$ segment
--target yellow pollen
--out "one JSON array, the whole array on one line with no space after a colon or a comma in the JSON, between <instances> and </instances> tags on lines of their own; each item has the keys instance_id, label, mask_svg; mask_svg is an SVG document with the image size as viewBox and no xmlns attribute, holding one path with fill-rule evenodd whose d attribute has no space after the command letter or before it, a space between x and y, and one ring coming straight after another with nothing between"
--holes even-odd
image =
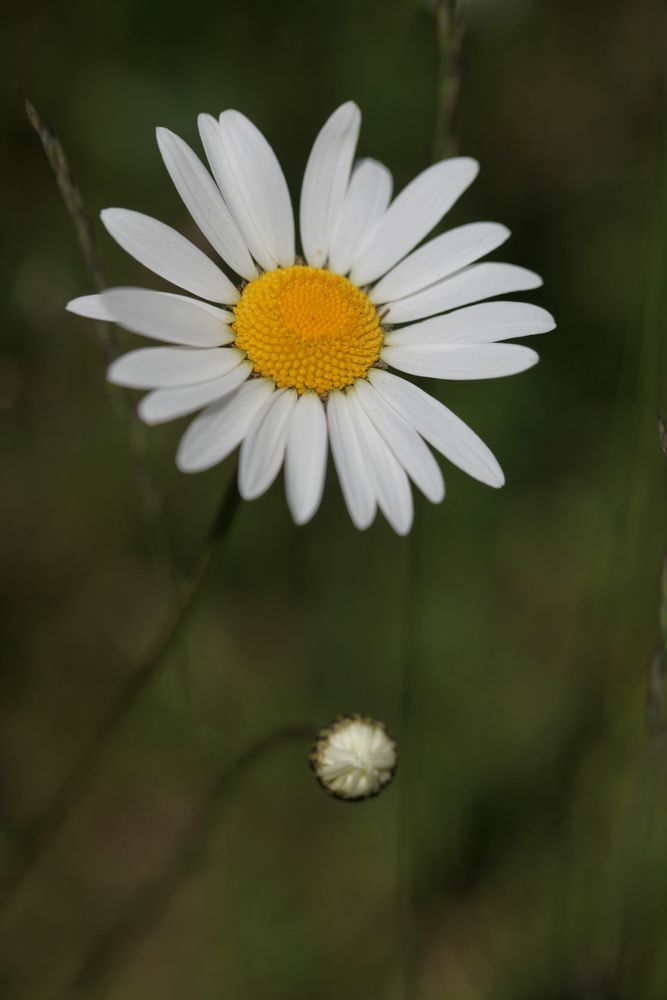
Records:
<instances>
[{"instance_id":1,"label":"yellow pollen","mask_svg":"<svg viewBox=\"0 0 667 1000\"><path fill-rule=\"evenodd\" d=\"M364 377L371 366L378 360L383 336L377 312L367 295L344 277L326 270L308 266L296 265L263 274L245 287L240 300L234 309L235 317L232 327L236 336L236 346L246 352L256 374L271 377L279 388L294 388L300 393L312 389L322 396L334 389L341 389Z\"/></svg>"}]
</instances>

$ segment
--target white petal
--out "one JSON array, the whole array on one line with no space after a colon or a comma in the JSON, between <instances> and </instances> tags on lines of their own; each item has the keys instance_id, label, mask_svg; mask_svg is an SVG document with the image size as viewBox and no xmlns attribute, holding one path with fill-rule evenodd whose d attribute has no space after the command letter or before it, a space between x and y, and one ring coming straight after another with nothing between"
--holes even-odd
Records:
<instances>
[{"instance_id":1,"label":"white petal","mask_svg":"<svg viewBox=\"0 0 667 1000\"><path fill-rule=\"evenodd\" d=\"M375 495L369 479L369 473L362 450L349 401L343 392L337 390L330 393L327 404L327 415L332 454L343 494L350 516L355 526L364 531L373 521L376 510Z\"/></svg>"},{"instance_id":2,"label":"white petal","mask_svg":"<svg viewBox=\"0 0 667 1000\"><path fill-rule=\"evenodd\" d=\"M383 347L380 357L390 366L410 374L427 377L455 380L483 379L509 376L526 370L538 362L540 356L534 351L521 345L509 344L416 344Z\"/></svg>"},{"instance_id":3,"label":"white petal","mask_svg":"<svg viewBox=\"0 0 667 1000\"><path fill-rule=\"evenodd\" d=\"M285 452L290 415L297 401L297 394L295 390L277 390L243 441L241 448L239 467L239 490L243 498L247 500L255 499L264 493L274 481L281 467Z\"/></svg>"},{"instance_id":4,"label":"white petal","mask_svg":"<svg viewBox=\"0 0 667 1000\"><path fill-rule=\"evenodd\" d=\"M246 357L243 353L233 348L194 349L182 348L143 348L125 354L112 363L107 372L107 379L114 384L131 388L153 389L188 385L208 381L224 374L236 367Z\"/></svg>"},{"instance_id":5,"label":"white petal","mask_svg":"<svg viewBox=\"0 0 667 1000\"><path fill-rule=\"evenodd\" d=\"M176 458L177 467L183 472L192 473L208 469L222 461L239 445L275 391L274 382L269 379L250 379L235 393L210 406L189 425L180 442Z\"/></svg>"},{"instance_id":6,"label":"white petal","mask_svg":"<svg viewBox=\"0 0 667 1000\"><path fill-rule=\"evenodd\" d=\"M91 294L89 295L81 296L69 301L66 306L66 310L74 314L100 321L114 322L114 317L110 314L108 306L104 304L99 294Z\"/></svg>"},{"instance_id":7,"label":"white petal","mask_svg":"<svg viewBox=\"0 0 667 1000\"><path fill-rule=\"evenodd\" d=\"M374 490L378 505L389 523L398 534L403 535L408 533L412 524L413 514L413 501L408 479L404 470L384 440L366 414L359 401L356 386L346 390L346 396L350 405L369 473L372 479Z\"/></svg>"},{"instance_id":8,"label":"white petal","mask_svg":"<svg viewBox=\"0 0 667 1000\"><path fill-rule=\"evenodd\" d=\"M351 167L358 138L361 116L358 106L350 101L341 106L329 117L316 138L306 166L302 187L300 206L300 224L301 242L306 262L312 266L325 267L333 233L338 221L348 185Z\"/></svg>"},{"instance_id":9,"label":"white petal","mask_svg":"<svg viewBox=\"0 0 667 1000\"><path fill-rule=\"evenodd\" d=\"M172 343L196 347L214 347L229 343L234 339L229 323L233 320L233 314L205 302L176 294L159 292L136 288L115 288L76 300L67 307L72 311L84 315L99 312L126 329L144 336Z\"/></svg>"},{"instance_id":10,"label":"white petal","mask_svg":"<svg viewBox=\"0 0 667 1000\"><path fill-rule=\"evenodd\" d=\"M218 123L209 115L199 115L200 133L214 176L255 260L266 270L272 270L279 266L291 266L294 262L294 221L287 184L275 154L262 134L247 118L238 112L230 110L222 113Z\"/></svg>"},{"instance_id":11,"label":"white petal","mask_svg":"<svg viewBox=\"0 0 667 1000\"><path fill-rule=\"evenodd\" d=\"M374 226L354 256L350 280L361 287L375 280L385 273L415 247L440 220L474 179L479 169L476 161L468 158L454 158L436 164L421 173L401 192Z\"/></svg>"},{"instance_id":12,"label":"white petal","mask_svg":"<svg viewBox=\"0 0 667 1000\"><path fill-rule=\"evenodd\" d=\"M354 168L350 182L330 244L328 266L331 271L346 275L352 264L353 255L386 209L391 199L393 182L391 173L383 164L371 159L363 159Z\"/></svg>"},{"instance_id":13,"label":"white petal","mask_svg":"<svg viewBox=\"0 0 667 1000\"><path fill-rule=\"evenodd\" d=\"M415 429L366 381L360 380L355 385L356 394L365 412L408 475L431 502L438 503L443 499L445 491L443 478L438 465L431 452Z\"/></svg>"},{"instance_id":14,"label":"white petal","mask_svg":"<svg viewBox=\"0 0 667 1000\"><path fill-rule=\"evenodd\" d=\"M542 308L528 303L500 301L475 305L419 322L388 333L384 342L389 346L443 345L466 344L489 344L500 341L548 332L556 326L552 315Z\"/></svg>"},{"instance_id":15,"label":"white petal","mask_svg":"<svg viewBox=\"0 0 667 1000\"><path fill-rule=\"evenodd\" d=\"M494 250L509 237L510 231L504 226L493 223L473 223L453 229L436 237L409 255L379 281L369 294L373 303L385 303L417 292L470 264Z\"/></svg>"},{"instance_id":16,"label":"white petal","mask_svg":"<svg viewBox=\"0 0 667 1000\"><path fill-rule=\"evenodd\" d=\"M147 424L154 425L173 420L196 411L230 394L248 379L252 371L252 364L246 360L241 362L227 374L206 382L169 389L160 389L152 391L141 400L138 409L138 415Z\"/></svg>"},{"instance_id":17,"label":"white petal","mask_svg":"<svg viewBox=\"0 0 667 1000\"><path fill-rule=\"evenodd\" d=\"M524 268L504 263L491 262L472 265L413 295L392 302L386 307L385 318L391 324L411 322L485 299L539 287L542 283L540 276Z\"/></svg>"},{"instance_id":18,"label":"white petal","mask_svg":"<svg viewBox=\"0 0 667 1000\"><path fill-rule=\"evenodd\" d=\"M202 233L227 264L238 274L250 281L257 277L257 271L242 235L211 176L192 149L179 136L165 128L157 128L156 133L160 152L172 180L184 203Z\"/></svg>"},{"instance_id":19,"label":"white petal","mask_svg":"<svg viewBox=\"0 0 667 1000\"><path fill-rule=\"evenodd\" d=\"M286 496L295 524L305 524L310 520L320 505L325 479L327 455L327 428L325 412L319 397L313 392L305 392L298 400L292 411L289 422L285 466Z\"/></svg>"},{"instance_id":20,"label":"white petal","mask_svg":"<svg viewBox=\"0 0 667 1000\"><path fill-rule=\"evenodd\" d=\"M504 476L496 458L480 438L459 418L440 402L415 385L390 373L372 368L368 376L371 383L387 402L397 410L427 441L450 461L468 474L482 482L497 488L504 484Z\"/></svg>"},{"instance_id":21,"label":"white petal","mask_svg":"<svg viewBox=\"0 0 667 1000\"><path fill-rule=\"evenodd\" d=\"M168 226L144 214L125 209L112 208L101 211L102 222L109 233L123 249L142 264L168 281L204 299L232 304L239 300L239 292L222 271L203 253L180 234Z\"/></svg>"}]
</instances>

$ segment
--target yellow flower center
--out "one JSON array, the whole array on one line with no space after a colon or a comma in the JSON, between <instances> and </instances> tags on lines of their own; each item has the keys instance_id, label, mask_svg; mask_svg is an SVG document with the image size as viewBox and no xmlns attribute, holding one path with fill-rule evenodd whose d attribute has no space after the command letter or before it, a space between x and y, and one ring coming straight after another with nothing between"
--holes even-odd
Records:
<instances>
[{"instance_id":1,"label":"yellow flower center","mask_svg":"<svg viewBox=\"0 0 667 1000\"><path fill-rule=\"evenodd\" d=\"M344 277L326 270L308 266L296 265L263 274L246 286L234 310L235 318L232 327L236 335L236 346L245 352L256 373L273 378L278 388L294 388L300 393L311 389L322 395L334 389L341 389L364 377L371 366L378 360L383 336L377 312L367 295Z\"/></svg>"}]
</instances>

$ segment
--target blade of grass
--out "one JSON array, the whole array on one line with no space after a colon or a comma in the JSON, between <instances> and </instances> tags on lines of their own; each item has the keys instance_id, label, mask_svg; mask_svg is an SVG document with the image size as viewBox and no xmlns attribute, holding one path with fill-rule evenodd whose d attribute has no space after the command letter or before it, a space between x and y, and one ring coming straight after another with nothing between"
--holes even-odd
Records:
<instances>
[{"instance_id":1,"label":"blade of grass","mask_svg":"<svg viewBox=\"0 0 667 1000\"><path fill-rule=\"evenodd\" d=\"M22 95L25 113L41 144L42 149L51 168L59 192L72 224L84 265L89 292L100 292L106 287L106 280L93 224L85 205L80 189L74 179L68 158L61 140L28 98ZM143 523L155 568L163 578L169 579L171 563L160 494L157 488L148 463L145 429L129 400L127 394L117 387L107 383L107 389L115 409L126 425L136 487L141 506ZM101 321L91 321L97 337L101 345L105 362L109 363L118 354L118 340L113 324Z\"/></svg>"}]
</instances>

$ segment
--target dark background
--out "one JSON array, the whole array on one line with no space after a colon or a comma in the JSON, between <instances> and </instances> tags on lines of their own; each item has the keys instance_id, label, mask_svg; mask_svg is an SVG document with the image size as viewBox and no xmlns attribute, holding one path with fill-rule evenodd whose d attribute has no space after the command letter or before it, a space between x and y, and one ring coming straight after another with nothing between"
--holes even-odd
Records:
<instances>
[{"instance_id":1,"label":"dark background","mask_svg":"<svg viewBox=\"0 0 667 1000\"><path fill-rule=\"evenodd\" d=\"M381 520L363 535L350 525L331 469L321 513L304 529L291 525L280 483L238 513L218 573L177 645L119 725L60 826L0 912L0 997L29 1000L74 995L135 1000L327 1000L340 997L478 1000L663 999L667 997L667 783L659 670L648 671L656 641L667 493L654 413L667 403L663 353L667 268L667 176L664 157L667 9L661 1L469 0L456 128L460 150L481 160L481 176L450 216L453 223L489 219L509 224L514 236L497 256L543 274L546 287L528 297L553 311L559 330L540 339L541 365L523 376L491 382L439 384L436 392L490 444L507 474L507 488L497 493L446 467L448 496L440 508L418 503L416 533L399 540ZM295 198L311 142L325 117L340 102L353 97L365 114L360 150L389 164L399 188L430 161L436 118L437 45L433 8L404 0L177 3L172 0L89 3L7 4L0 45L3 178L0 356L2 761L0 860L10 876L29 847L31 831L168 615L173 597L154 563L167 542L180 577L193 570L233 463L192 478L177 473L172 457L184 423L149 430L146 458L164 509L164 533L146 530L124 421L109 401L99 343L83 321L64 313L65 301L86 291L85 273L69 221L13 83L17 82L60 135L92 215L110 204L139 209L195 235L156 151L153 127L165 124L197 147L196 113L236 107L251 117L275 146ZM343 711L369 712L400 736L404 754L395 783L377 800L351 807L324 796L309 773L304 740L279 742L223 787L214 820L203 829L196 816L215 776L264 735L294 722L316 728ZM157 285L97 227L110 283ZM650 685L650 727L643 706Z\"/></svg>"}]
</instances>

